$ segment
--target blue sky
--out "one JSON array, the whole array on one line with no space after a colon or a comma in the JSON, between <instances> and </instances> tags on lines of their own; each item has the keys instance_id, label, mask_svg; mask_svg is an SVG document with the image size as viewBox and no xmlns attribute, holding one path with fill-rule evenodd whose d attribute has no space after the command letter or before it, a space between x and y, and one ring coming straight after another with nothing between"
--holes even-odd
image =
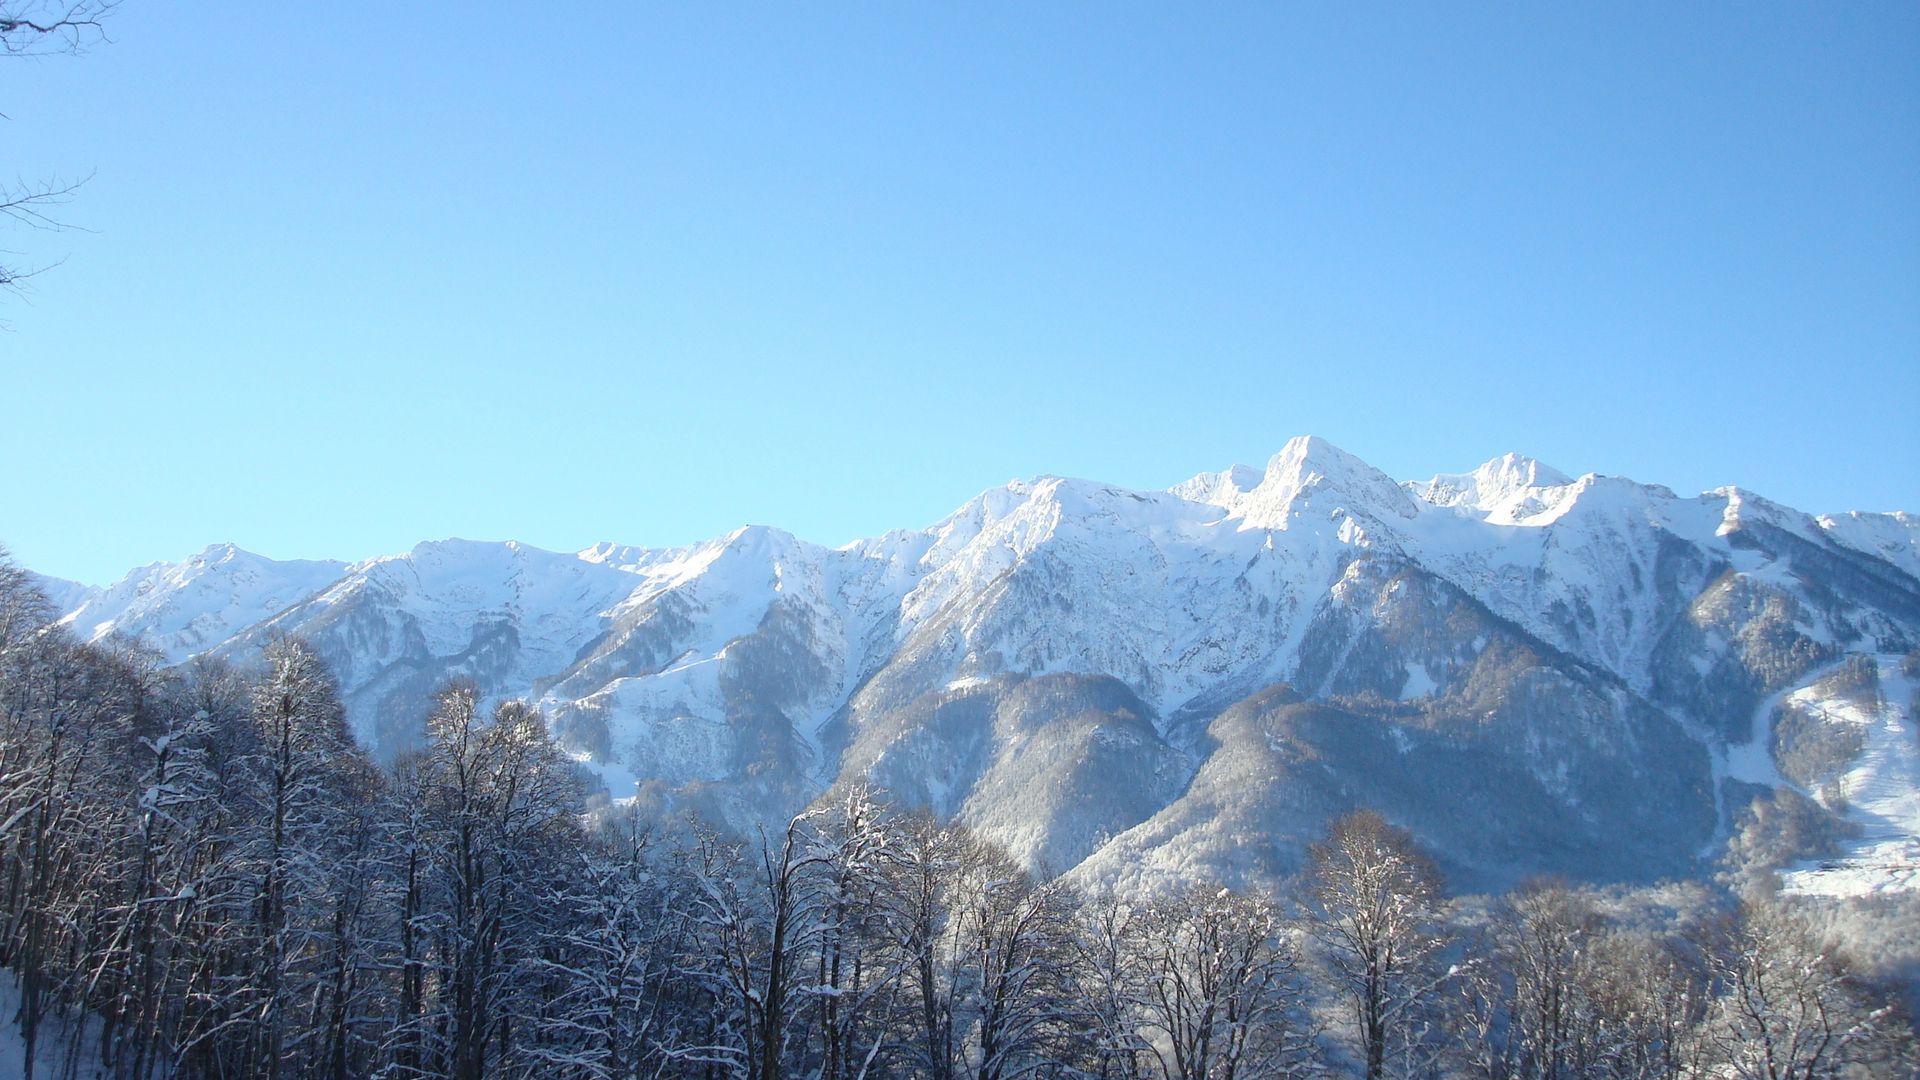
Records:
<instances>
[{"instance_id":1,"label":"blue sky","mask_svg":"<svg viewBox=\"0 0 1920 1080\"><path fill-rule=\"evenodd\" d=\"M981 488L1052 472L1150 488L1235 462L1260 464L1292 434L1319 433L1402 479L1466 469L1505 450L1694 491L1733 482L1809 510L1920 508L1920 6L1910 4L1489 6L1047 5L1047 10L657 6L195 4L124 0L106 43L79 57L0 61L4 177L91 177L64 215L86 232L0 234L16 264L65 260L1 306L0 540L28 567L93 582L226 539L275 557L365 557L449 534L572 549L599 540L674 545L759 521L826 543L932 522Z\"/></svg>"}]
</instances>

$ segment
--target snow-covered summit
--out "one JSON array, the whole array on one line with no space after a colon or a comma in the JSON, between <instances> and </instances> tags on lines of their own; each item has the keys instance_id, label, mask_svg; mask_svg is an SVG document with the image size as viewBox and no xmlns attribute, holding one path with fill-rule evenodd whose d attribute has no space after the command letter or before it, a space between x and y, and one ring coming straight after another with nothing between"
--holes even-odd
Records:
<instances>
[{"instance_id":1,"label":"snow-covered summit","mask_svg":"<svg viewBox=\"0 0 1920 1080\"><path fill-rule=\"evenodd\" d=\"M155 648L171 663L218 646L236 633L283 610L339 579L347 564L330 560L271 560L228 544L215 544L177 563L157 562L135 570L116 583L88 596L84 602L61 619L85 640L98 640L114 633L127 634Z\"/></svg>"},{"instance_id":2,"label":"snow-covered summit","mask_svg":"<svg viewBox=\"0 0 1920 1080\"><path fill-rule=\"evenodd\" d=\"M1806 539L1818 541L1823 535L1823 530L1811 515L1777 503L1745 488L1729 485L1709 490L1701 497L1720 501L1723 508L1719 533L1732 534L1755 525L1782 529Z\"/></svg>"},{"instance_id":3,"label":"snow-covered summit","mask_svg":"<svg viewBox=\"0 0 1920 1080\"><path fill-rule=\"evenodd\" d=\"M1375 523L1410 520L1418 513L1407 493L1386 474L1322 438L1309 435L1292 438L1259 470L1239 464L1217 473L1202 473L1167 490L1177 498L1218 507L1237 520L1240 528L1288 530L1304 519L1328 520L1332 515L1344 515Z\"/></svg>"},{"instance_id":4,"label":"snow-covered summit","mask_svg":"<svg viewBox=\"0 0 1920 1080\"><path fill-rule=\"evenodd\" d=\"M1286 529L1303 516L1328 514L1343 511L1381 520L1410 519L1417 515L1413 503L1396 482L1361 459L1316 436L1294 437L1269 461L1261 481L1235 509L1243 519L1243 527Z\"/></svg>"},{"instance_id":5,"label":"snow-covered summit","mask_svg":"<svg viewBox=\"0 0 1920 1080\"><path fill-rule=\"evenodd\" d=\"M1490 460L1467 474L1438 474L1424 482L1409 482L1405 486L1413 495L1435 506L1480 512L1488 521L1512 523L1537 515L1549 506L1551 495L1543 489L1561 488L1574 482L1570 477L1534 459L1513 453L1507 453Z\"/></svg>"}]
</instances>

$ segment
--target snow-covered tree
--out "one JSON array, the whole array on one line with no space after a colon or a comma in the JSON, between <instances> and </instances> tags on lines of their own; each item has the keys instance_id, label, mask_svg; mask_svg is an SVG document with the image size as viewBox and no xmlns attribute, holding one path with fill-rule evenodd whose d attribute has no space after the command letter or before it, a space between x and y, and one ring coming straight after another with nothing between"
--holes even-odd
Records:
<instances>
[{"instance_id":1,"label":"snow-covered tree","mask_svg":"<svg viewBox=\"0 0 1920 1080\"><path fill-rule=\"evenodd\" d=\"M668 1061L662 1047L682 1045L694 1005L676 994L676 966L689 948L691 925L682 881L663 864L670 860L638 815L628 810L605 819L579 854L577 872L553 883L548 899L562 913L539 954L551 989L529 1057L541 1062L547 1076L588 1080L611 1080L654 1073Z\"/></svg>"},{"instance_id":2,"label":"snow-covered tree","mask_svg":"<svg viewBox=\"0 0 1920 1080\"><path fill-rule=\"evenodd\" d=\"M1063 1053L1073 1029L1067 993L1071 985L1071 935L1076 895L1061 882L1038 882L1001 851L984 847L965 863L955 884L953 989L959 1061L978 1080L1009 1080L1038 1075Z\"/></svg>"},{"instance_id":3,"label":"snow-covered tree","mask_svg":"<svg viewBox=\"0 0 1920 1080\"><path fill-rule=\"evenodd\" d=\"M579 865L578 781L548 734L541 713L521 701L502 701L485 723L479 717L479 692L471 682L455 682L441 691L428 721L428 744L405 770L400 792L420 835L409 853L403 966L402 1019L395 1054L414 1072L463 1080L532 1073L542 1060L519 1020L540 1017L552 975L538 950L554 936L559 910L550 884Z\"/></svg>"},{"instance_id":4,"label":"snow-covered tree","mask_svg":"<svg viewBox=\"0 0 1920 1080\"><path fill-rule=\"evenodd\" d=\"M1822 940L1808 921L1780 903L1743 905L1714 961L1721 992L1707 1029L1715 1072L1744 1080L1821 1080L1851 1076L1893 1076L1915 1067L1912 1032L1899 1030L1889 1006L1879 1004L1828 942Z\"/></svg>"},{"instance_id":5,"label":"snow-covered tree","mask_svg":"<svg viewBox=\"0 0 1920 1080\"><path fill-rule=\"evenodd\" d=\"M1317 1066L1315 1033L1310 1022L1294 932L1275 905L1224 889L1203 889L1150 906L1134 924L1132 953L1143 983L1137 1005L1143 1032L1165 1080L1234 1080L1238 1078L1298 1076Z\"/></svg>"},{"instance_id":6,"label":"snow-covered tree","mask_svg":"<svg viewBox=\"0 0 1920 1080\"><path fill-rule=\"evenodd\" d=\"M13 563L6 548L0 545L0 657L10 655L29 638L42 632L52 623L54 616L51 604L43 593L35 587L29 574Z\"/></svg>"},{"instance_id":7,"label":"snow-covered tree","mask_svg":"<svg viewBox=\"0 0 1920 1080\"><path fill-rule=\"evenodd\" d=\"M292 1075L314 1050L299 1017L326 981L338 979L339 956L327 956L327 928L341 915L336 908L358 892L359 807L366 803L376 782L373 767L353 742L331 672L310 647L296 639L284 638L271 643L264 652L265 669L253 688L251 715L255 743L246 764L257 801L245 825L239 855L257 878L245 938L253 953L251 972L231 986L232 1009L255 1016L246 1065L257 1076Z\"/></svg>"},{"instance_id":8,"label":"snow-covered tree","mask_svg":"<svg viewBox=\"0 0 1920 1080\"><path fill-rule=\"evenodd\" d=\"M1141 1011L1156 980L1149 964L1143 961L1140 943L1150 910L1110 893L1085 900L1076 911L1072 944L1077 1026L1080 1030L1079 1067L1084 1074L1106 1080L1147 1076L1159 1052L1142 1032Z\"/></svg>"},{"instance_id":9,"label":"snow-covered tree","mask_svg":"<svg viewBox=\"0 0 1920 1080\"><path fill-rule=\"evenodd\" d=\"M1368 1080L1406 1071L1422 1060L1447 972L1436 965L1445 942L1441 918L1443 895L1440 872L1407 831L1392 825L1374 811L1362 809L1331 822L1326 838L1309 846L1309 866L1301 897L1311 931L1333 980L1351 1005L1356 1035Z\"/></svg>"},{"instance_id":10,"label":"snow-covered tree","mask_svg":"<svg viewBox=\"0 0 1920 1080\"><path fill-rule=\"evenodd\" d=\"M885 908L875 899L891 859L889 830L871 793L856 787L791 820L776 838L762 834L750 849L707 834L697 848L696 903L700 936L709 961L694 968L718 1010L709 1037L681 1051L681 1058L723 1067L750 1080L777 1080L803 1062L824 1076L862 1076L878 1055L885 1032L884 1018L876 1016L878 995L891 993L904 966L897 956L883 955L891 936L884 928Z\"/></svg>"},{"instance_id":11,"label":"snow-covered tree","mask_svg":"<svg viewBox=\"0 0 1920 1080\"><path fill-rule=\"evenodd\" d=\"M683 1072L699 1069L712 1076L757 1078L766 1067L760 1044L765 1031L766 976L773 967L771 917L750 872L743 845L728 840L709 827L701 827L686 857L691 892L688 901L694 924L692 946L679 971L697 990L693 998L704 1021L667 1049ZM769 855L762 863L769 871L775 863Z\"/></svg>"},{"instance_id":12,"label":"snow-covered tree","mask_svg":"<svg viewBox=\"0 0 1920 1080\"><path fill-rule=\"evenodd\" d=\"M882 898L892 911L888 923L907 971L897 1041L898 1061L917 1075L937 1080L951 1080L956 1074L959 1050L956 1039L953 990L956 941L954 907L964 869L984 850L963 827L941 824L923 810L902 817L897 824L898 837L890 870L892 881Z\"/></svg>"},{"instance_id":13,"label":"snow-covered tree","mask_svg":"<svg viewBox=\"0 0 1920 1080\"><path fill-rule=\"evenodd\" d=\"M1586 1058L1592 1075L1630 1080L1672 1080L1701 1074L1703 1045L1698 1032L1708 1002L1706 973L1696 951L1687 944L1643 930L1616 927L1591 941L1584 977L1584 992L1594 1015L1592 1048Z\"/></svg>"},{"instance_id":14,"label":"snow-covered tree","mask_svg":"<svg viewBox=\"0 0 1920 1080\"><path fill-rule=\"evenodd\" d=\"M57 630L44 628L17 635L0 657L0 895L0 963L15 969L21 983L20 1019L28 1073L38 1048L41 1020L50 1001L75 1003L90 979L88 959L96 959L122 897L134 806L127 794L135 785L130 752L150 687L139 664L110 650L77 644Z\"/></svg>"},{"instance_id":15,"label":"snow-covered tree","mask_svg":"<svg viewBox=\"0 0 1920 1080\"><path fill-rule=\"evenodd\" d=\"M901 857L898 834L880 800L865 785L854 785L831 792L806 818L811 863L818 877L814 963L810 982L800 993L812 1005L805 1020L810 1031L809 1067L823 1080L855 1080L874 1075L889 1044L889 1019L910 965L907 954L895 947L899 938L892 924L899 908L885 895L898 879L892 872Z\"/></svg>"}]
</instances>

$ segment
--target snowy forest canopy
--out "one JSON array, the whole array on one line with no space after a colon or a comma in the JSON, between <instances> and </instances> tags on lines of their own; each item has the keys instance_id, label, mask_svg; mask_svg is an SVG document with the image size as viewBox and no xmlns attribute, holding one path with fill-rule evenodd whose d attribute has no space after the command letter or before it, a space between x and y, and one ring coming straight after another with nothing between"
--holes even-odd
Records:
<instances>
[{"instance_id":1,"label":"snowy forest canopy","mask_svg":"<svg viewBox=\"0 0 1920 1080\"><path fill-rule=\"evenodd\" d=\"M511 699L486 714L473 686L453 682L435 698L425 747L382 769L353 744L331 673L298 639L280 639L249 672L205 660L168 670L130 646L82 644L60 627L26 575L0 558L0 958L17 990L19 1039L0 1068L132 1077L977 1078L1487 1077L1900 1076L1916 1068L1912 1023L1897 988L1856 971L1820 927L1736 874L1729 890L1682 884L1625 896L1537 880L1499 898L1452 898L1413 835L1362 809L1332 824L1291 889L1250 896L1207 882L1157 898L1094 896L1033 876L964 828L888 808L880 792L838 786L778 833L741 838L693 823L648 822L618 805L586 810L574 763L553 744L539 712Z\"/></svg>"}]
</instances>

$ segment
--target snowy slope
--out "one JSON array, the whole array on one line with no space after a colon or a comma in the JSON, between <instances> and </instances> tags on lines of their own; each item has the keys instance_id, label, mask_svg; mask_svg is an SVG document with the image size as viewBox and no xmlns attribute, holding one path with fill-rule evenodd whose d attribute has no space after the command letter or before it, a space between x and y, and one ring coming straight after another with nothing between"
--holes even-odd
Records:
<instances>
[{"instance_id":1,"label":"snowy slope","mask_svg":"<svg viewBox=\"0 0 1920 1080\"><path fill-rule=\"evenodd\" d=\"M357 736L372 746L390 752L414 743L431 693L450 678L471 678L493 694L525 694L535 681L563 669L599 631L604 616L649 580L643 574L661 555L616 557L607 547L576 554L549 552L511 541L498 543L448 540L422 543L406 553L356 562L304 602L256 624L219 646L224 653L243 657L277 634L299 634L316 643L339 677Z\"/></svg>"},{"instance_id":2,"label":"snowy slope","mask_svg":"<svg viewBox=\"0 0 1920 1080\"><path fill-rule=\"evenodd\" d=\"M1789 892L1828 895L1852 895L1920 889L1920 732L1911 709L1920 695L1920 670L1903 665L1901 656L1874 656L1878 684L1871 695L1833 695L1814 685L1797 690L1787 699L1835 724L1857 729L1861 750L1818 796L1839 809L1859 831L1839 856L1783 874L1783 888Z\"/></svg>"},{"instance_id":3,"label":"snowy slope","mask_svg":"<svg viewBox=\"0 0 1920 1080\"><path fill-rule=\"evenodd\" d=\"M101 1062L97 1053L101 1023L97 1017L75 1017L54 1011L42 1017L42 1027L36 1039L33 1068L30 1075L26 1067L26 1043L21 1024L22 992L19 978L13 970L0 969L0 1080L104 1080L115 1075L114 1071Z\"/></svg>"},{"instance_id":4,"label":"snowy slope","mask_svg":"<svg viewBox=\"0 0 1920 1080\"><path fill-rule=\"evenodd\" d=\"M90 586L77 582L29 572L29 579L40 592L47 597L54 611L64 614L75 612L104 590L96 586Z\"/></svg>"},{"instance_id":5,"label":"snowy slope","mask_svg":"<svg viewBox=\"0 0 1920 1080\"><path fill-rule=\"evenodd\" d=\"M135 570L115 584L86 596L83 602L66 612L62 621L84 640L100 640L111 634L124 634L157 649L171 663L214 648L241 631L285 609L338 579L346 564L332 561L275 561L249 553L229 544L216 544L178 563L155 563Z\"/></svg>"},{"instance_id":6,"label":"snowy slope","mask_svg":"<svg viewBox=\"0 0 1920 1080\"><path fill-rule=\"evenodd\" d=\"M1920 515L1904 512L1882 513L1865 513L1856 511L1843 514L1821 516L1817 521L1836 541L1849 547L1884 559L1912 576L1920 577Z\"/></svg>"}]
</instances>

